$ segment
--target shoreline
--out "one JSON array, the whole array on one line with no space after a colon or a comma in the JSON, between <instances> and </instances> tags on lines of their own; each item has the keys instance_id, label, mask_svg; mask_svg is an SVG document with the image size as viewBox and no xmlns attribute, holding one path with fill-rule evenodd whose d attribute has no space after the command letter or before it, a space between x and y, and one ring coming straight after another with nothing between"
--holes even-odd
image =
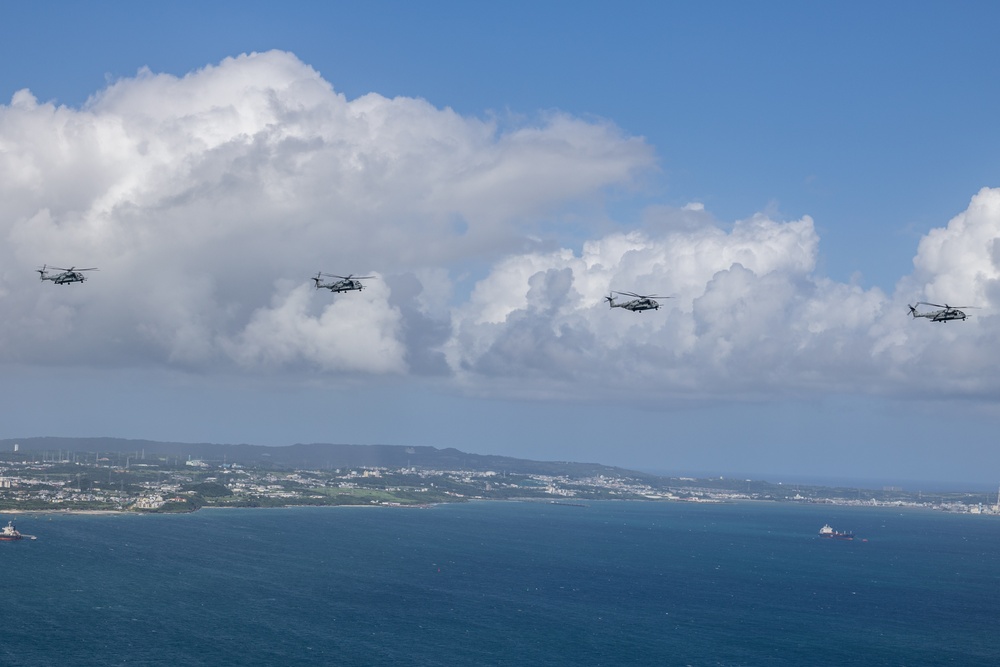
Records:
<instances>
[{"instance_id":1,"label":"shoreline","mask_svg":"<svg viewBox=\"0 0 1000 667\"><path fill-rule=\"evenodd\" d=\"M95 515L139 514L137 512L133 512L126 510L106 510L54 509L26 509L22 510L8 509L0 509L0 514L6 515L13 514L72 514Z\"/></svg>"},{"instance_id":2,"label":"shoreline","mask_svg":"<svg viewBox=\"0 0 1000 667\"><path fill-rule=\"evenodd\" d=\"M934 507L915 505L896 505L888 504L873 506L854 503L826 502L798 502L759 498L711 499L625 498L567 500L530 497L512 497L508 498L465 498L460 500L414 504L333 504L329 505L295 504L272 506L256 506L207 505L188 511L150 511L95 509L0 509L0 515L59 515L104 516L123 515L145 516L188 515L204 510L274 510L300 508L363 508L428 509L436 507L457 504L483 502L494 502L533 503L587 508L593 502L655 503L702 505L753 504L820 506L843 508L910 510L960 515L991 516L991 513L956 512Z\"/></svg>"},{"instance_id":3,"label":"shoreline","mask_svg":"<svg viewBox=\"0 0 1000 667\"><path fill-rule=\"evenodd\" d=\"M291 504L287 505L259 507L241 506L205 506L189 511L166 512L150 511L120 510L58 509L0 509L0 515L133 515L138 516L161 515L188 515L204 510L272 510L298 508L373 508L427 509L438 505L451 503L427 503L423 504L353 504L331 505Z\"/></svg>"}]
</instances>

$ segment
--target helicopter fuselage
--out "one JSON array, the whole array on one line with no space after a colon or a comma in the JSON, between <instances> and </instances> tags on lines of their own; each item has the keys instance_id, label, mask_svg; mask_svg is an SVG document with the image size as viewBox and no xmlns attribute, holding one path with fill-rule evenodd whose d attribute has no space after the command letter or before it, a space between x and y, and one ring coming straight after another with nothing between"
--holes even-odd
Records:
<instances>
[{"instance_id":1,"label":"helicopter fuselage","mask_svg":"<svg viewBox=\"0 0 1000 667\"><path fill-rule=\"evenodd\" d=\"M967 317L963 311L955 309L945 309L947 310L942 310L925 313L919 313L914 317L925 317L934 322L946 322L952 320L965 320Z\"/></svg>"},{"instance_id":2,"label":"helicopter fuselage","mask_svg":"<svg viewBox=\"0 0 1000 667\"><path fill-rule=\"evenodd\" d=\"M38 270L41 281L51 281L58 285L70 284L78 282L82 283L86 280L86 276L79 270L68 269L70 270L61 269L60 272L53 275L49 275L48 268L44 267ZM84 269L87 270L94 270L92 269Z\"/></svg>"},{"instance_id":3,"label":"helicopter fuselage","mask_svg":"<svg viewBox=\"0 0 1000 667\"><path fill-rule=\"evenodd\" d=\"M635 312L639 312L649 310L655 310L659 309L660 305L657 301L650 299L638 299L621 303L611 303L612 308L617 307L626 309Z\"/></svg>"},{"instance_id":4,"label":"helicopter fuselage","mask_svg":"<svg viewBox=\"0 0 1000 667\"><path fill-rule=\"evenodd\" d=\"M316 285L317 289L324 288L336 293L363 289L363 285L360 281L350 280L344 280L325 284L317 280Z\"/></svg>"},{"instance_id":5,"label":"helicopter fuselage","mask_svg":"<svg viewBox=\"0 0 1000 667\"><path fill-rule=\"evenodd\" d=\"M360 291L365 288L361 280L372 278L372 276L355 276L352 273L347 276L318 272L316 276L312 278L315 284L316 289L327 289L334 293L338 293L350 291ZM328 282L323 281L323 277L336 279Z\"/></svg>"},{"instance_id":6,"label":"helicopter fuselage","mask_svg":"<svg viewBox=\"0 0 1000 667\"><path fill-rule=\"evenodd\" d=\"M945 305L937 310L920 313L915 306L909 306L911 315L915 318L919 317L928 319L933 322L945 322L955 320L967 320L967 314L958 308L956 308ZM929 305L938 306L938 304L930 304L923 302L919 302L925 305Z\"/></svg>"},{"instance_id":7,"label":"helicopter fuselage","mask_svg":"<svg viewBox=\"0 0 1000 667\"><path fill-rule=\"evenodd\" d=\"M43 278L51 280L57 284L68 284L76 282L82 282L86 280L84 275L76 273L65 273L49 278Z\"/></svg>"},{"instance_id":8,"label":"helicopter fuselage","mask_svg":"<svg viewBox=\"0 0 1000 667\"><path fill-rule=\"evenodd\" d=\"M632 292L622 292L612 291L608 296L604 297L610 308L622 308L634 312L642 312L648 310L658 310L660 305L656 298L673 298L671 297L662 297L654 295L643 295ZM633 297L628 300L617 304L615 295Z\"/></svg>"}]
</instances>

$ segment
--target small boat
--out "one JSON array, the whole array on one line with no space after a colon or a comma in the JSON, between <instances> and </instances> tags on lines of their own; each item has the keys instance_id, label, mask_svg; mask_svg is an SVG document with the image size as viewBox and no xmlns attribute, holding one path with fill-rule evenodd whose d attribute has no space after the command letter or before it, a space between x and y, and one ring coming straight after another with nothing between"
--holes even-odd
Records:
<instances>
[{"instance_id":1,"label":"small boat","mask_svg":"<svg viewBox=\"0 0 1000 667\"><path fill-rule=\"evenodd\" d=\"M825 524L819 531L819 536L833 539L854 540L854 534L850 532L843 532L835 531L829 524Z\"/></svg>"}]
</instances>

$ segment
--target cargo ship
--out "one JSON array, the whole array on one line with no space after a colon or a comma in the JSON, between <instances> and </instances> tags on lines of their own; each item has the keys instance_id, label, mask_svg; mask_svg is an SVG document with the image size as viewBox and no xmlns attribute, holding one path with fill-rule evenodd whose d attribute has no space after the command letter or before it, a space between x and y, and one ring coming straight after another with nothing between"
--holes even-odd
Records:
<instances>
[{"instance_id":1,"label":"cargo ship","mask_svg":"<svg viewBox=\"0 0 1000 667\"><path fill-rule=\"evenodd\" d=\"M29 539L34 540L36 536L26 535L19 532L14 525L12 521L8 521L8 525L0 529L0 541L12 541L24 539Z\"/></svg>"},{"instance_id":2,"label":"cargo ship","mask_svg":"<svg viewBox=\"0 0 1000 667\"><path fill-rule=\"evenodd\" d=\"M819 531L819 535L822 537L835 539L852 540L854 539L854 534L850 532L843 532L835 531L829 524L825 524Z\"/></svg>"}]
</instances>

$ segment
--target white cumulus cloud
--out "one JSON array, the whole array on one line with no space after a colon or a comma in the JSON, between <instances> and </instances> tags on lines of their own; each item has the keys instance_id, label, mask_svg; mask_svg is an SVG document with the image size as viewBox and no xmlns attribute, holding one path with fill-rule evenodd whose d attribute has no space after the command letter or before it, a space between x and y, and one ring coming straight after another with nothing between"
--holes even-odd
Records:
<instances>
[{"instance_id":1,"label":"white cumulus cloud","mask_svg":"<svg viewBox=\"0 0 1000 667\"><path fill-rule=\"evenodd\" d=\"M518 247L547 215L609 187L628 186L653 164L653 152L641 139L626 136L612 125L554 113L529 121L470 118L414 98L389 99L374 93L349 101L310 67L289 53L276 51L237 56L180 77L143 70L95 93L81 109L39 102L27 89L15 93L9 105L0 106L0 235L0 294L7 314L0 326L0 359L8 362L178 366L191 369L315 368L327 372L444 372L431 347L444 338L436 293L451 293L448 267L454 262L481 262ZM382 285L320 306L325 295L297 288L318 270L348 274L380 272ZM34 269L43 265L100 267L83 286L31 285ZM388 287L392 275L406 276L393 284L410 286L413 303L401 304ZM436 276L434 290L425 290L415 276Z\"/></svg>"},{"instance_id":2,"label":"white cumulus cloud","mask_svg":"<svg viewBox=\"0 0 1000 667\"><path fill-rule=\"evenodd\" d=\"M276 51L238 56L179 77L144 70L96 92L81 109L57 106L22 90L0 109L0 304L0 363L168 368L308 377L375 376L447 378L458 389L485 395L681 403L691 400L749 400L839 392L996 398L1000 355L994 348L1000 329L1000 189L983 188L947 225L927 233L915 250L913 273L900 278L893 293L830 280L817 272L821 240L810 216L785 221L763 212L729 224L717 222L699 201L678 209L650 205L637 220L609 221L602 202L612 192L624 196L657 167L652 147L611 124L554 112L532 117L468 117L415 98L387 98L374 93L349 101L313 69L290 53ZM970 321L942 325L907 317L908 305L919 301L969 306ZM329 294L308 281L317 271L375 275L361 293ZM100 267L84 285L39 284L33 271L41 265ZM661 310L637 313L607 308L611 291L660 295Z\"/></svg>"},{"instance_id":3,"label":"white cumulus cloud","mask_svg":"<svg viewBox=\"0 0 1000 667\"><path fill-rule=\"evenodd\" d=\"M914 273L901 279L895 294L832 281L815 273L820 240L810 218L782 222L760 214L734 224L729 230L693 217L685 223L683 213L701 214L701 207L657 213L671 224L656 225L656 215L644 221L646 229L613 234L587 242L579 254L567 249L506 257L475 289L469 301L456 308L447 359L468 385L499 393L522 393L521 384L530 377L534 393L598 400L603 397L658 402L697 399L756 399L844 392L905 396L964 395L988 398L997 394L999 353L994 350L1000 320L995 314L1000 228L1000 190L983 189L945 228L932 230L918 246ZM955 305L982 305L982 310L968 310L972 320L946 325L908 318L906 304L924 300ZM603 308L601 296L613 289L663 295L660 310L637 313Z\"/></svg>"}]
</instances>

